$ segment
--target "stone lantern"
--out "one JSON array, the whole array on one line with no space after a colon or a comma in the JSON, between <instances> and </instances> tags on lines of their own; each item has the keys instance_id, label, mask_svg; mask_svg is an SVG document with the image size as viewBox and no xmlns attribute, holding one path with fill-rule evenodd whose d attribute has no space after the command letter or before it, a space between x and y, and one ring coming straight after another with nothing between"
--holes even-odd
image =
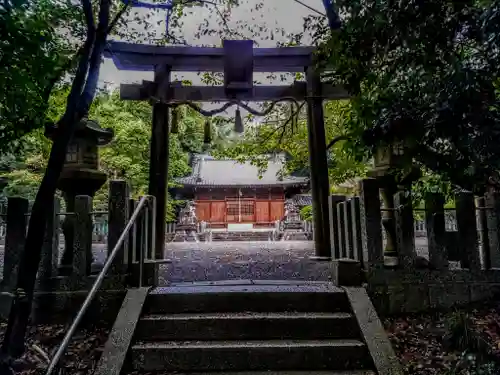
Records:
<instances>
[{"instance_id":1,"label":"stone lantern","mask_svg":"<svg viewBox=\"0 0 500 375\"><path fill-rule=\"evenodd\" d=\"M398 182L393 171L403 168L406 161L404 145L402 142L394 142L394 143L382 146L377 149L374 156L374 166L372 170L368 172L368 176L378 179L380 185L384 211L382 213L382 224L385 231L386 244L384 250L384 256L390 258L397 258L395 218L394 207L394 196L398 190Z\"/></svg>"},{"instance_id":2,"label":"stone lantern","mask_svg":"<svg viewBox=\"0 0 500 375\"><path fill-rule=\"evenodd\" d=\"M107 177L106 173L99 170L99 163L98 146L102 146L108 144L112 139L114 134L111 129L102 129L97 122L83 118L78 124L72 139L69 144L64 165L58 183L58 188L62 191L66 206L66 212L74 212L74 207L75 197L79 195L85 195L93 197L106 181ZM74 236L73 231L73 217L66 216L62 225L65 241L65 247L61 263L61 273L66 274L72 270ZM53 139L56 129L54 126L47 126L44 134L49 138ZM92 259L91 253L87 259Z\"/></svg>"}]
</instances>

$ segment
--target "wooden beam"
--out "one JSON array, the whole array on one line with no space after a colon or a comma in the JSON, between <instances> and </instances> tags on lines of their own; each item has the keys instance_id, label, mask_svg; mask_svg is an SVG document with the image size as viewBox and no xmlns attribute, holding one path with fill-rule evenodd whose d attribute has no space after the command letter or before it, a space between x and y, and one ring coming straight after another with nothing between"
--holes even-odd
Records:
<instances>
[{"instance_id":1,"label":"wooden beam","mask_svg":"<svg viewBox=\"0 0 500 375\"><path fill-rule=\"evenodd\" d=\"M172 71L179 71L194 72L203 71L224 72L224 48L198 47L159 46L110 41L106 46L105 57L112 58L117 68L121 70L154 71L155 65L166 65L171 66ZM279 47L275 48L254 48L253 53L254 72L304 72L304 68L313 65L313 47Z\"/></svg>"},{"instance_id":2,"label":"wooden beam","mask_svg":"<svg viewBox=\"0 0 500 375\"><path fill-rule=\"evenodd\" d=\"M289 86L256 86L249 92L238 93L234 98L246 101L268 101L284 97L292 97L299 101L305 100L307 95L306 82L296 82ZM172 100L202 102L225 101L232 99L227 97L224 86L180 86L173 84L170 88L168 97ZM147 100L154 95L154 82L144 80L142 84L120 84L120 96L122 100ZM322 94L325 100L332 100L345 99L350 98L348 94L343 88L326 84L322 84Z\"/></svg>"}]
</instances>

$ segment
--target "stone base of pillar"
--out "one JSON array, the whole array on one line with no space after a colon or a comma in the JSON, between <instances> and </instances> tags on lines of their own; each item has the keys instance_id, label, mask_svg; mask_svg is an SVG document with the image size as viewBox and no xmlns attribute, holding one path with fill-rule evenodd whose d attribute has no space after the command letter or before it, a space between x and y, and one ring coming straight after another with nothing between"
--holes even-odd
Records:
<instances>
[{"instance_id":1,"label":"stone base of pillar","mask_svg":"<svg viewBox=\"0 0 500 375\"><path fill-rule=\"evenodd\" d=\"M197 232L197 228L196 224L179 224L176 228L175 234L173 239L172 242L198 242L199 240Z\"/></svg>"},{"instance_id":2,"label":"stone base of pillar","mask_svg":"<svg viewBox=\"0 0 500 375\"><path fill-rule=\"evenodd\" d=\"M333 259L330 257L326 257L313 255L309 257L310 260L321 261L330 261Z\"/></svg>"},{"instance_id":3,"label":"stone base of pillar","mask_svg":"<svg viewBox=\"0 0 500 375\"><path fill-rule=\"evenodd\" d=\"M308 240L308 236L307 233L302 230L289 230L285 229L281 239L284 241L295 241Z\"/></svg>"},{"instance_id":4,"label":"stone base of pillar","mask_svg":"<svg viewBox=\"0 0 500 375\"><path fill-rule=\"evenodd\" d=\"M361 286L363 282L363 275L360 262L352 259L338 259L333 261L333 278L335 285L340 286Z\"/></svg>"},{"instance_id":5,"label":"stone base of pillar","mask_svg":"<svg viewBox=\"0 0 500 375\"><path fill-rule=\"evenodd\" d=\"M143 268L143 275L142 286L154 286L152 287L158 286L159 274L159 263L144 263ZM129 276L128 284L132 287L139 287L139 263L134 263L131 267L131 272Z\"/></svg>"}]
</instances>

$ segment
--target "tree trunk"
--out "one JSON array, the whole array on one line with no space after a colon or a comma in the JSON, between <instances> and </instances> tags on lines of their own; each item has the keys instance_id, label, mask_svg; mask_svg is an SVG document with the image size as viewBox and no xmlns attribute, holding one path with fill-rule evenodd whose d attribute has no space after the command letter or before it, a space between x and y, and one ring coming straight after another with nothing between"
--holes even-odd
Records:
<instances>
[{"instance_id":1,"label":"tree trunk","mask_svg":"<svg viewBox=\"0 0 500 375\"><path fill-rule=\"evenodd\" d=\"M19 268L17 288L9 317L8 328L5 334L2 348L4 353L8 353L11 358L19 357L24 351L24 339L31 310L35 283L41 256L41 251L47 219L45 206L53 204L58 180L64 164L67 148L75 127L75 123L81 118L76 114L63 120L59 125L59 129L53 143L45 174L42 180L32 208L24 251Z\"/></svg>"}]
</instances>

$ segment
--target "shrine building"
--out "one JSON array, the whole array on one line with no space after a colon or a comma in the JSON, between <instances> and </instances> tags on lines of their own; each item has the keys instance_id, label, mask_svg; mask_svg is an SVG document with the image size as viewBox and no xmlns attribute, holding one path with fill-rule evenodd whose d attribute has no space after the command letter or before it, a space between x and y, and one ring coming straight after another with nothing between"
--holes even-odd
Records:
<instances>
[{"instance_id":1,"label":"shrine building","mask_svg":"<svg viewBox=\"0 0 500 375\"><path fill-rule=\"evenodd\" d=\"M275 221L283 219L285 200L300 196L309 189L309 177L283 176L280 173L285 162L284 155L269 156L268 168L260 177L258 167L253 165L248 162L242 163L229 159L217 159L208 155L193 155L192 160L192 174L175 180L180 186L170 190L176 199L187 200L194 200L197 219L206 222L210 228L231 229L241 228L249 229L266 228L274 226Z\"/></svg>"}]
</instances>

